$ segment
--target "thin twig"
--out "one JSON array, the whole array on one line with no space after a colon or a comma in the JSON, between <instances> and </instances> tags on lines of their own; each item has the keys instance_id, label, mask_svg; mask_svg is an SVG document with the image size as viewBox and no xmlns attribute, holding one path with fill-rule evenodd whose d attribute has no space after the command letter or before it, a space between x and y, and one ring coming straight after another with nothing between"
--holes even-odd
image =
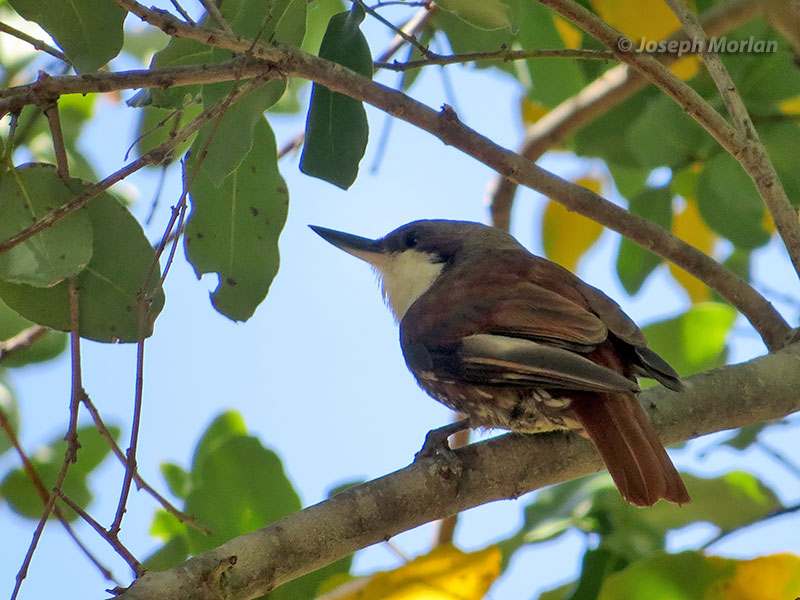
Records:
<instances>
[{"instance_id":1,"label":"thin twig","mask_svg":"<svg viewBox=\"0 0 800 600\"><path fill-rule=\"evenodd\" d=\"M42 501L43 506L46 506L50 495L34 466L22 447L2 407L0 407L0 427L5 433L18 455L25 471L34 488ZM96 567L106 579L119 584L109 569L104 566L91 552L81 540L67 520L62 510L56 504L52 509L55 515L73 541L84 554Z\"/></svg>"},{"instance_id":2,"label":"thin twig","mask_svg":"<svg viewBox=\"0 0 800 600\"><path fill-rule=\"evenodd\" d=\"M786 469L792 473L796 478L800 479L800 467L791 462L781 453L777 451L768 444L760 439L756 439L754 443L755 446L770 456L774 460L780 464Z\"/></svg>"},{"instance_id":3,"label":"thin twig","mask_svg":"<svg viewBox=\"0 0 800 600\"><path fill-rule=\"evenodd\" d=\"M110 533L98 522L64 493L62 489L55 489L55 495L74 511L104 539L112 546L115 550L129 565L137 577L143 574L146 571L141 563L121 542L117 536Z\"/></svg>"},{"instance_id":4,"label":"thin twig","mask_svg":"<svg viewBox=\"0 0 800 600\"><path fill-rule=\"evenodd\" d=\"M151 486L136 472L134 475L134 481L139 489L143 489L148 493L168 512L174 516L181 522L186 524L206 535L211 535L211 531L197 523L195 517L187 514L179 510L160 494ZM111 433L102 418L98 410L87 394L82 399L83 404L89 412L99 432L120 462L125 465L126 461L125 454L114 439Z\"/></svg>"},{"instance_id":5,"label":"thin twig","mask_svg":"<svg viewBox=\"0 0 800 600\"><path fill-rule=\"evenodd\" d=\"M800 511L800 504L795 504L770 513L767 515L736 528L721 532L703 544L699 549L704 550L724 539L729 536L739 532L743 529L759 524L771 519L788 514Z\"/></svg>"},{"instance_id":6,"label":"thin twig","mask_svg":"<svg viewBox=\"0 0 800 600\"><path fill-rule=\"evenodd\" d=\"M65 180L69 179L69 168L67 154L61 124L58 106L57 102L53 102L51 105L44 109L44 113L47 119L50 128L57 168L57 172L60 177Z\"/></svg>"},{"instance_id":7,"label":"thin twig","mask_svg":"<svg viewBox=\"0 0 800 600\"><path fill-rule=\"evenodd\" d=\"M54 491L60 490L64 482L70 464L75 463L80 445L77 438L77 420L81 394L83 393L81 371L79 327L79 295L75 282L75 278L70 278L68 291L70 306L71 356L72 367L71 380L70 415L68 430L65 436L67 443L65 454L55 485ZM46 524L55 504L56 494L49 494L43 510L43 514L34 532L31 542L15 579L15 586L10 599L15 600L18 596L21 585L27 575L28 569Z\"/></svg>"},{"instance_id":8,"label":"thin twig","mask_svg":"<svg viewBox=\"0 0 800 600\"><path fill-rule=\"evenodd\" d=\"M777 230L784 243L796 272L800 276L800 224L797 211L791 205L775 168L763 144L731 77L717 53L710 50L708 38L701 24L683 0L665 0L679 20L687 34L695 40L699 40L704 48L701 57L723 100L735 128L739 133L737 147L729 150L746 171L756 186L771 215Z\"/></svg>"},{"instance_id":9,"label":"thin twig","mask_svg":"<svg viewBox=\"0 0 800 600\"><path fill-rule=\"evenodd\" d=\"M13 36L32 45L37 50L42 51L70 65L72 64L69 59L64 53L41 40L39 40L5 23L0 22L0 32Z\"/></svg>"},{"instance_id":10,"label":"thin twig","mask_svg":"<svg viewBox=\"0 0 800 600\"><path fill-rule=\"evenodd\" d=\"M422 55L427 57L429 54L429 50L418 41L414 35L409 35L401 28L399 28L386 19L376 11L371 8L361 0L350 0L354 3L362 7L365 11L392 31L406 42L418 49Z\"/></svg>"},{"instance_id":11,"label":"thin twig","mask_svg":"<svg viewBox=\"0 0 800 600\"><path fill-rule=\"evenodd\" d=\"M0 342L0 363L10 354L28 348L48 332L48 328L40 325L35 325L23 330L7 340Z\"/></svg>"},{"instance_id":12,"label":"thin twig","mask_svg":"<svg viewBox=\"0 0 800 600\"><path fill-rule=\"evenodd\" d=\"M231 35L234 34L233 30L226 20L213 0L200 0L201 3L206 10L211 19L227 33Z\"/></svg>"},{"instance_id":13,"label":"thin twig","mask_svg":"<svg viewBox=\"0 0 800 600\"><path fill-rule=\"evenodd\" d=\"M402 35L396 34L393 39L385 49L378 56L375 60L380 63L389 61L407 41L406 36L416 39L415 35L422 30L430 18L434 15L438 8L435 4L430 3L430 6L419 10L414 16L406 22L401 29Z\"/></svg>"},{"instance_id":14,"label":"thin twig","mask_svg":"<svg viewBox=\"0 0 800 600\"><path fill-rule=\"evenodd\" d=\"M505 62L530 59L551 57L573 59L602 60L615 60L614 54L609 51L586 49L567 49L513 50L505 48L496 51L471 53L451 55L442 55L430 52L428 58L405 62L376 62L374 67L396 71L408 71L431 65L446 65L495 60Z\"/></svg>"},{"instance_id":15,"label":"thin twig","mask_svg":"<svg viewBox=\"0 0 800 600\"><path fill-rule=\"evenodd\" d=\"M177 0L170 0L173 6L176 10L184 19L188 24L193 25L197 24L194 21L183 8Z\"/></svg>"},{"instance_id":16,"label":"thin twig","mask_svg":"<svg viewBox=\"0 0 800 600\"><path fill-rule=\"evenodd\" d=\"M122 168L86 190L73 200L50 212L22 231L7 239L0 242L0 254L6 252L12 248L53 225L61 219L84 206L95 197L118 182L147 165L160 164L170 153L174 148L185 141L201 127L219 114L225 104L225 100L221 100L182 128L172 137ZM266 76L261 79L250 81L238 88L235 95L236 100L264 83Z\"/></svg>"}]
</instances>

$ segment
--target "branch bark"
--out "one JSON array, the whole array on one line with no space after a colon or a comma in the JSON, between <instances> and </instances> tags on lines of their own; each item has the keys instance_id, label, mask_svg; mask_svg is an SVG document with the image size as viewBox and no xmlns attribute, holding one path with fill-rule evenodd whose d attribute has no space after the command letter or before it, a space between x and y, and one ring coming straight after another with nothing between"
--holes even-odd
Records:
<instances>
[{"instance_id":1,"label":"branch bark","mask_svg":"<svg viewBox=\"0 0 800 600\"><path fill-rule=\"evenodd\" d=\"M422 524L491 501L516 498L529 491L597 471L603 464L590 443L573 434L554 433L534 435L510 434L455 450L456 462L451 464L438 457L422 460L399 471L345 491L328 500L291 515L267 527L239 537L211 551L195 557L168 571L146 573L119 597L125 600L159 598L163 600L228 598L232 600L252 598L365 547ZM713 432L783 417L800 409L800 344L794 344L781 351L738 365L730 366L686 378L684 394L671 392L659 386L643 392L639 399L665 443L670 444Z\"/></svg>"}]
</instances>

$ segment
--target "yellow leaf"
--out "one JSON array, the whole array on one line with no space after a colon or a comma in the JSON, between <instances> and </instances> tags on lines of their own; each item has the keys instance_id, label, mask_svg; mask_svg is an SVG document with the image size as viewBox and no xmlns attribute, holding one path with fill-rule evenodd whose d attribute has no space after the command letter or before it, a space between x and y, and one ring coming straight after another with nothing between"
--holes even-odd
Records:
<instances>
[{"instance_id":1,"label":"yellow leaf","mask_svg":"<svg viewBox=\"0 0 800 600\"><path fill-rule=\"evenodd\" d=\"M568 21L557 14L553 14L553 19L555 27L559 35L562 39L566 48L571 49L580 49L583 35L582 31L575 27Z\"/></svg>"},{"instance_id":2,"label":"yellow leaf","mask_svg":"<svg viewBox=\"0 0 800 600\"><path fill-rule=\"evenodd\" d=\"M784 113L788 115L800 115L800 96L792 98L783 101L778 104L779 109Z\"/></svg>"},{"instance_id":3,"label":"yellow leaf","mask_svg":"<svg viewBox=\"0 0 800 600\"><path fill-rule=\"evenodd\" d=\"M543 116L550 110L546 108L540 103L532 100L526 96L521 99L521 113L523 121L526 126L531 125L538 121Z\"/></svg>"},{"instance_id":4,"label":"yellow leaf","mask_svg":"<svg viewBox=\"0 0 800 600\"><path fill-rule=\"evenodd\" d=\"M490 586L501 573L501 552L495 545L477 552L465 553L452 546L441 546L393 571L383 572L346 584L341 595L335 591L324 596L328 600L429 600L479 600L484 597Z\"/></svg>"},{"instance_id":5,"label":"yellow leaf","mask_svg":"<svg viewBox=\"0 0 800 600\"><path fill-rule=\"evenodd\" d=\"M705 595L706 600L790 600L800 596L800 557L789 554L778 554L749 560L734 561L736 568L732 578L722 581ZM726 561L727 559L709 557L709 560Z\"/></svg>"},{"instance_id":6,"label":"yellow leaf","mask_svg":"<svg viewBox=\"0 0 800 600\"><path fill-rule=\"evenodd\" d=\"M632 40L635 48L639 47L642 41L651 42L660 41L679 29L681 23L663 0L590 0L591 4L603 20L617 29ZM671 72L682 79L688 80L696 74L699 68L700 60L698 56L688 56L679 60L670 67ZM694 2L689 5L694 9Z\"/></svg>"},{"instance_id":7,"label":"yellow leaf","mask_svg":"<svg viewBox=\"0 0 800 600\"><path fill-rule=\"evenodd\" d=\"M550 200L545 210L542 220L542 240L546 256L550 259L573 271L576 269L579 260L597 240L603 231L602 225L577 213L569 211L566 207L554 201ZM594 178L583 178L573 182L599 194L603 181Z\"/></svg>"},{"instance_id":8,"label":"yellow leaf","mask_svg":"<svg viewBox=\"0 0 800 600\"><path fill-rule=\"evenodd\" d=\"M683 211L674 216L672 226L672 232L681 239L707 254L711 254L717 237L708 227L701 218L695 199L686 199L686 205ZM673 277L685 290L693 303L703 302L710 299L710 290L705 284L679 267L670 263L669 269Z\"/></svg>"}]
</instances>

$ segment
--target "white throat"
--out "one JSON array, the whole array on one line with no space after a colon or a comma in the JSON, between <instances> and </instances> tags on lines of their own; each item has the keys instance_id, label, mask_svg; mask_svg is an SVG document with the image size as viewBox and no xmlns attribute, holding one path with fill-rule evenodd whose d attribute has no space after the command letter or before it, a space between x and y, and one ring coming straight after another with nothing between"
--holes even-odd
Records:
<instances>
[{"instance_id":1,"label":"white throat","mask_svg":"<svg viewBox=\"0 0 800 600\"><path fill-rule=\"evenodd\" d=\"M432 255L414 250L406 250L395 254L387 256L380 264L373 265L381 279L382 291L385 300L391 309L397 321L400 322L410 306L424 293L430 288L443 269L445 263L431 262Z\"/></svg>"}]
</instances>

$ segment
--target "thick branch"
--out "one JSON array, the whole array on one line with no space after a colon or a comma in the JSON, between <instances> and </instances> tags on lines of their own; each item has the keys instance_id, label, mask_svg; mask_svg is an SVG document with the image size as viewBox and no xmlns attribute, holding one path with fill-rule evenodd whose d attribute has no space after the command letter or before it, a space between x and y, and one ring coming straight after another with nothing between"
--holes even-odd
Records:
<instances>
[{"instance_id":1,"label":"thick branch","mask_svg":"<svg viewBox=\"0 0 800 600\"><path fill-rule=\"evenodd\" d=\"M590 443L572 434L557 433L527 436L508 435L458 449L456 467L438 458L424 459L390 475L350 489L326 501L293 514L265 528L236 538L216 549L189 560L171 571L147 573L120 596L126 600L157 598L164 600L220 598L241 599L256 597L281 584L410 528L487 502L515 498L531 490L597 471L603 465ZM778 418L800 410L800 398L795 391L800 385L800 345L796 344L783 350L744 364L726 367L685 379L686 393L676 394L658 386L643 393L640 400L666 443L674 443L713 432Z\"/></svg>"},{"instance_id":2,"label":"thick branch","mask_svg":"<svg viewBox=\"0 0 800 600\"><path fill-rule=\"evenodd\" d=\"M718 292L746 316L770 349L780 348L789 329L785 321L763 297L743 280L708 256L673 236L661 227L629 213L589 190L576 185L540 168L526 159L498 145L459 122L452 109L438 113L398 91L374 82L351 71L342 66L308 54L296 48L279 44L253 46L249 40L186 25L164 11L150 10L133 0L115 0L121 5L144 20L172 35L183 37L237 52L251 52L255 57L274 62L278 71L288 76L302 77L324 85L333 91L364 101L439 137L446 144L451 145L482 162L507 178L538 191L574 210L618 232L691 273Z\"/></svg>"},{"instance_id":3,"label":"thick branch","mask_svg":"<svg viewBox=\"0 0 800 600\"><path fill-rule=\"evenodd\" d=\"M620 65L608 71L577 94L552 109L526 131L526 136L518 152L530 160L535 162L546 152L595 119L604 114L648 85L648 81L637 72L626 65ZM709 35L721 35L754 17L761 10L761 2L757 0L730 0L725 3L714 7L702 15L702 23ZM508 229L513 201L517 188L516 182L497 176L487 191L493 220L497 227ZM674 63L679 57L667 54L658 57L666 66ZM685 33L680 31L667 38L677 40L686 39Z\"/></svg>"}]
</instances>

